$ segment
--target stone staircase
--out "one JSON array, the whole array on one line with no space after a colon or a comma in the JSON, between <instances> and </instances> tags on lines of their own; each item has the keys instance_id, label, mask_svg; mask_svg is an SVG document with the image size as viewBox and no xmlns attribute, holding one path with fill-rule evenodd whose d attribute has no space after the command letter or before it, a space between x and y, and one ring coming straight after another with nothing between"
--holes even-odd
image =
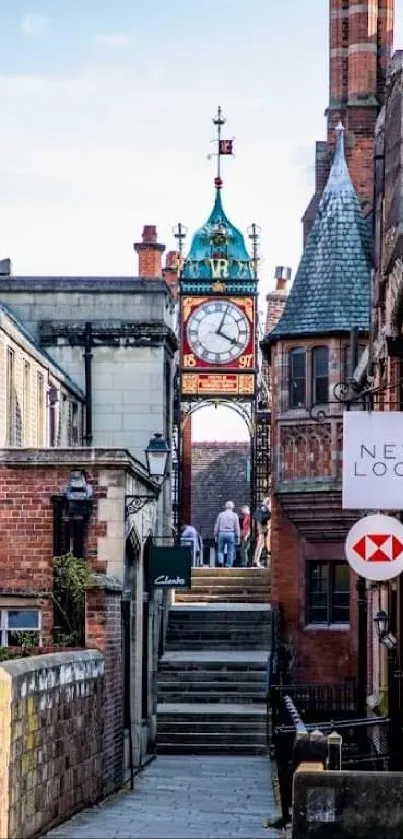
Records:
<instances>
[{"instance_id":1,"label":"stone staircase","mask_svg":"<svg viewBox=\"0 0 403 839\"><path fill-rule=\"evenodd\" d=\"M189 593L175 592L175 603L217 603L222 602L261 603L268 602L270 598L270 570L265 568L239 568L223 569L211 567L201 567L192 570L192 587Z\"/></svg>"},{"instance_id":2,"label":"stone staircase","mask_svg":"<svg viewBox=\"0 0 403 839\"><path fill-rule=\"evenodd\" d=\"M191 594L177 596L175 605L170 609L165 651L159 662L157 720L157 749L160 754L265 754L267 750L266 721L267 668L271 637L271 610L268 601L268 572L264 569L208 569L195 569ZM244 592L242 600L233 600L234 589ZM196 601L190 600L196 588L201 591Z\"/></svg>"}]
</instances>

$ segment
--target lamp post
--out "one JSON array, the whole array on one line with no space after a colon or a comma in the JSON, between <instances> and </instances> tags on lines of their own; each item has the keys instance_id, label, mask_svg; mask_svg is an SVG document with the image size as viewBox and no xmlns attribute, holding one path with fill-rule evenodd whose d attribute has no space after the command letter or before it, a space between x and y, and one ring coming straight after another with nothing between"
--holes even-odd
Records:
<instances>
[{"instance_id":1,"label":"lamp post","mask_svg":"<svg viewBox=\"0 0 403 839\"><path fill-rule=\"evenodd\" d=\"M149 493L145 494L126 495L126 517L141 510L149 501L156 501L159 497L166 476L170 449L167 442L161 433L154 433L145 450L145 456L149 475L153 480L155 485Z\"/></svg>"},{"instance_id":2,"label":"lamp post","mask_svg":"<svg viewBox=\"0 0 403 839\"><path fill-rule=\"evenodd\" d=\"M388 742L389 768L394 771L400 770L402 763L403 736L402 721L400 717L400 708L401 674L398 661L397 650L397 640L395 636L390 630L389 617L385 610L380 609L373 618L379 643L387 649L388 693L388 715L389 719Z\"/></svg>"}]
</instances>

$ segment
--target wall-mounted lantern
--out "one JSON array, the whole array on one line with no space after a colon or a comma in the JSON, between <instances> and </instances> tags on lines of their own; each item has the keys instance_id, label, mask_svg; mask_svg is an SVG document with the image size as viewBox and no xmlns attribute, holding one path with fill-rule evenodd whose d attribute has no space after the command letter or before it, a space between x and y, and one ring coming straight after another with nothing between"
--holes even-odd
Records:
<instances>
[{"instance_id":1,"label":"wall-mounted lantern","mask_svg":"<svg viewBox=\"0 0 403 839\"><path fill-rule=\"evenodd\" d=\"M71 472L70 480L64 491L64 498L67 508L69 517L78 520L86 520L90 517L93 503L93 487L87 483L84 473L80 471Z\"/></svg>"},{"instance_id":2,"label":"wall-mounted lantern","mask_svg":"<svg viewBox=\"0 0 403 839\"><path fill-rule=\"evenodd\" d=\"M380 642L382 644L389 649L392 649L396 647L397 641L396 637L389 631L389 617L385 610L379 610L376 614L373 619L375 626L377 635Z\"/></svg>"},{"instance_id":3,"label":"wall-mounted lantern","mask_svg":"<svg viewBox=\"0 0 403 839\"><path fill-rule=\"evenodd\" d=\"M147 502L158 500L166 475L170 449L165 439L161 433L155 433L147 446L145 450L145 454L148 471L150 476L157 485L154 491L147 494L139 494L126 496L126 516L139 511L145 506Z\"/></svg>"}]
</instances>

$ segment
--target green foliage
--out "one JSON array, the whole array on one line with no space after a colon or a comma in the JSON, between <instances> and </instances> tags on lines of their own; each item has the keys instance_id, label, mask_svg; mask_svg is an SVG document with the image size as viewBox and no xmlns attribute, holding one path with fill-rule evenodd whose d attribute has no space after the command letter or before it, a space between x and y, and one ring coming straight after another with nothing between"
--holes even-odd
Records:
<instances>
[{"instance_id":1,"label":"green foliage","mask_svg":"<svg viewBox=\"0 0 403 839\"><path fill-rule=\"evenodd\" d=\"M85 638L85 587L90 575L85 560L76 557L70 553L63 556L54 558L54 584L53 597L55 605L55 643L61 646L83 646Z\"/></svg>"},{"instance_id":2,"label":"green foliage","mask_svg":"<svg viewBox=\"0 0 403 839\"><path fill-rule=\"evenodd\" d=\"M15 659L20 658L26 657L30 654L23 648L22 650L18 650L8 647L0 646L0 661L6 661Z\"/></svg>"},{"instance_id":3,"label":"green foliage","mask_svg":"<svg viewBox=\"0 0 403 839\"><path fill-rule=\"evenodd\" d=\"M21 631L23 630L13 633L16 640L16 645L24 649L31 649L39 646L40 635L38 631Z\"/></svg>"}]
</instances>

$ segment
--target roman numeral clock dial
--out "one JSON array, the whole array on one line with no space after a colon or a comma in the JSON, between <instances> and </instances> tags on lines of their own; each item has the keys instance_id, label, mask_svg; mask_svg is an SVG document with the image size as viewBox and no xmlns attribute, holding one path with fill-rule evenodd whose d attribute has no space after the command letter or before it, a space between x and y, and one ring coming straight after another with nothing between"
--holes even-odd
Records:
<instances>
[{"instance_id":1,"label":"roman numeral clock dial","mask_svg":"<svg viewBox=\"0 0 403 839\"><path fill-rule=\"evenodd\" d=\"M194 354L207 363L214 365L222 365L230 363L243 354L250 341L250 326L247 318L243 311L235 304L224 300L205 302L193 312L189 318L187 326L187 336L188 342Z\"/></svg>"}]
</instances>

